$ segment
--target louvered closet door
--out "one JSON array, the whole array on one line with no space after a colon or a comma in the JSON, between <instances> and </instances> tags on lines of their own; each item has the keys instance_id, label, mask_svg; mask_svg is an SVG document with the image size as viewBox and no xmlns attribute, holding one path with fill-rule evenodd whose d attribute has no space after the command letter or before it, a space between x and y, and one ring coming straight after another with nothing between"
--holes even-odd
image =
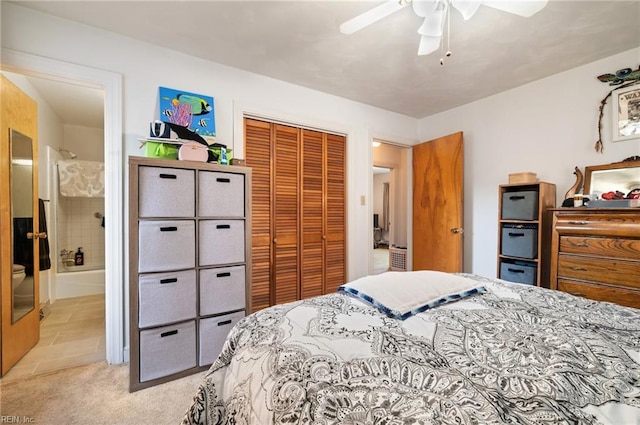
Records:
<instances>
[{"instance_id":1,"label":"louvered closet door","mask_svg":"<svg viewBox=\"0 0 640 425\"><path fill-rule=\"evenodd\" d=\"M273 146L273 193L275 217L271 217L274 231L274 252L273 289L275 293L274 303L278 304L293 301L300 299L299 286L298 250L299 240L298 228L299 224L298 213L299 191L299 129L281 125L274 125Z\"/></svg>"},{"instance_id":2,"label":"louvered closet door","mask_svg":"<svg viewBox=\"0 0 640 425\"><path fill-rule=\"evenodd\" d=\"M271 124L245 118L244 122L245 144L245 155L246 165L252 168L252 268L252 283L251 287L252 311L257 311L272 305L270 297L271 267L271 246L272 242L271 223L271 207L272 203L271 188Z\"/></svg>"},{"instance_id":3,"label":"louvered closet door","mask_svg":"<svg viewBox=\"0 0 640 425\"><path fill-rule=\"evenodd\" d=\"M277 304L332 292L345 281L346 248L345 239L346 230L345 177L345 137L254 120L245 119L245 157L248 167L253 168L252 205L252 258L253 262L252 285L252 299L253 311Z\"/></svg>"},{"instance_id":4,"label":"louvered closet door","mask_svg":"<svg viewBox=\"0 0 640 425\"><path fill-rule=\"evenodd\" d=\"M338 287L346 282L346 137L326 133L325 157L325 182L326 188L324 229L325 239L325 293L335 292Z\"/></svg>"},{"instance_id":5,"label":"louvered closet door","mask_svg":"<svg viewBox=\"0 0 640 425\"><path fill-rule=\"evenodd\" d=\"M324 287L323 270L325 262L323 241L324 237L323 219L325 186L324 169L324 149L326 137L323 133L307 130L302 130L302 158L303 164L302 175L302 199L301 224L303 240L301 248L301 297L306 298L324 294Z\"/></svg>"}]
</instances>

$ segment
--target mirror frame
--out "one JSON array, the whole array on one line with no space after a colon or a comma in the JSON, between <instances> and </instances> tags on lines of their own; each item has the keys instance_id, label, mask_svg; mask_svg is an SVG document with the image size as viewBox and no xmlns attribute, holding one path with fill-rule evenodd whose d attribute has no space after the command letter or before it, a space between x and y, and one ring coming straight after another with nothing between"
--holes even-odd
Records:
<instances>
[{"instance_id":1,"label":"mirror frame","mask_svg":"<svg viewBox=\"0 0 640 425\"><path fill-rule=\"evenodd\" d=\"M591 194L591 184L592 174L594 171L613 170L620 169L633 168L640 167L640 160L622 160L624 161L613 163L600 165L590 166L585 167L585 173L583 194Z\"/></svg>"}]
</instances>

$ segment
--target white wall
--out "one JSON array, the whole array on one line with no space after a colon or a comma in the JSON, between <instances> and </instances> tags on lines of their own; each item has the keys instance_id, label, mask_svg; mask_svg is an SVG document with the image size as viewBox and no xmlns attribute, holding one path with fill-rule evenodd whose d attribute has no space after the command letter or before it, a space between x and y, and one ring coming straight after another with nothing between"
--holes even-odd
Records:
<instances>
[{"instance_id":1,"label":"white wall","mask_svg":"<svg viewBox=\"0 0 640 425\"><path fill-rule=\"evenodd\" d=\"M78 160L86 160L104 162L104 129L77 125L64 124L64 138L63 147L71 151L76 154Z\"/></svg>"},{"instance_id":2,"label":"white wall","mask_svg":"<svg viewBox=\"0 0 640 425\"><path fill-rule=\"evenodd\" d=\"M597 153L593 148L597 139L598 117L600 102L613 87L597 80L596 76L629 67L636 68L640 61L640 47L584 66L573 69L461 107L420 120L418 133L420 140L424 141L459 131L464 131L465 213L465 270L488 276L496 276L498 221L498 185L508 183L508 173L531 171L537 173L539 180L556 184L557 205L560 206L566 192L575 183L574 168L620 161L634 155L640 155L640 139L611 143L611 100L607 102L604 112L603 129L604 153Z\"/></svg>"}]
</instances>

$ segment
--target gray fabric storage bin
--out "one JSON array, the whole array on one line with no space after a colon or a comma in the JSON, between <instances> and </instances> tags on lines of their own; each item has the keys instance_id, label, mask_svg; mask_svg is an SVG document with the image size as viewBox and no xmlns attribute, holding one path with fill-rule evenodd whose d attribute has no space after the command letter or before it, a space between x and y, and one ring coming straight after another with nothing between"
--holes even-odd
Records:
<instances>
[{"instance_id":1,"label":"gray fabric storage bin","mask_svg":"<svg viewBox=\"0 0 640 425\"><path fill-rule=\"evenodd\" d=\"M244 220L200 220L199 225L199 265L203 266L212 265L218 265L236 263L241 263L245 261L245 224Z\"/></svg>"},{"instance_id":2,"label":"gray fabric storage bin","mask_svg":"<svg viewBox=\"0 0 640 425\"><path fill-rule=\"evenodd\" d=\"M195 269L177 272L144 274L139 276L139 319L138 326L141 328L188 320L196 317L196 274Z\"/></svg>"},{"instance_id":3,"label":"gray fabric storage bin","mask_svg":"<svg viewBox=\"0 0 640 425\"><path fill-rule=\"evenodd\" d=\"M138 271L142 273L186 269L195 267L195 220L175 220L171 221L139 221L139 254Z\"/></svg>"},{"instance_id":4,"label":"gray fabric storage bin","mask_svg":"<svg viewBox=\"0 0 640 425\"><path fill-rule=\"evenodd\" d=\"M214 216L221 217L245 217L245 184L244 175L231 173L203 171L199 171L199 179L198 200L199 198L198 211L198 216L210 217Z\"/></svg>"},{"instance_id":5,"label":"gray fabric storage bin","mask_svg":"<svg viewBox=\"0 0 640 425\"><path fill-rule=\"evenodd\" d=\"M195 174L193 170L176 169L156 167L140 166L139 171L139 217L193 217L195 213Z\"/></svg>"},{"instance_id":6,"label":"gray fabric storage bin","mask_svg":"<svg viewBox=\"0 0 640 425\"><path fill-rule=\"evenodd\" d=\"M515 191L513 192L504 192L502 195L502 206L501 219L518 220L534 220L538 219L538 191Z\"/></svg>"},{"instance_id":7,"label":"gray fabric storage bin","mask_svg":"<svg viewBox=\"0 0 640 425\"><path fill-rule=\"evenodd\" d=\"M537 266L534 264L528 265L516 263L509 263L502 261L500 265L500 279L524 284L535 285L537 277Z\"/></svg>"},{"instance_id":8,"label":"gray fabric storage bin","mask_svg":"<svg viewBox=\"0 0 640 425\"><path fill-rule=\"evenodd\" d=\"M148 330L140 331L140 383L180 372L196 366L196 335L195 320L187 322Z\"/></svg>"},{"instance_id":9,"label":"gray fabric storage bin","mask_svg":"<svg viewBox=\"0 0 640 425\"><path fill-rule=\"evenodd\" d=\"M199 366L203 366L211 364L215 361L221 352L227 337L230 331L237 322L246 316L244 311L240 311L234 313L200 320L199 325Z\"/></svg>"},{"instance_id":10,"label":"gray fabric storage bin","mask_svg":"<svg viewBox=\"0 0 640 425\"><path fill-rule=\"evenodd\" d=\"M245 308L246 301L245 284L246 280L245 265L228 267L200 270L200 315L211 315Z\"/></svg>"},{"instance_id":11,"label":"gray fabric storage bin","mask_svg":"<svg viewBox=\"0 0 640 425\"><path fill-rule=\"evenodd\" d=\"M501 252L502 255L516 257L533 259L537 257L537 232L538 230L536 225L527 225L505 224L502 227Z\"/></svg>"}]
</instances>

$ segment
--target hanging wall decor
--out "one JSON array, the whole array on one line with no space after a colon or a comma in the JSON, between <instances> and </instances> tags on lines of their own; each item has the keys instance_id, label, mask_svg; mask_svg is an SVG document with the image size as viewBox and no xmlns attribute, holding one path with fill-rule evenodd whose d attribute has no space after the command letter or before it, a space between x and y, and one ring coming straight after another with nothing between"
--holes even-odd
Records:
<instances>
[{"instance_id":1,"label":"hanging wall decor","mask_svg":"<svg viewBox=\"0 0 640 425\"><path fill-rule=\"evenodd\" d=\"M214 143L216 135L214 105L214 99L210 96L201 95L168 88L159 87L159 119L163 121L184 127L201 136L210 144Z\"/></svg>"},{"instance_id":2,"label":"hanging wall decor","mask_svg":"<svg viewBox=\"0 0 640 425\"><path fill-rule=\"evenodd\" d=\"M612 120L612 140L617 141L640 137L640 88L628 88L634 85L640 83L640 67L636 70L626 68L616 71L615 74L603 74L597 77L600 82L608 82L610 86L616 86L600 101L598 127L598 139L595 144L594 149L598 152L603 153L602 132L602 120L604 113L604 107L609 97L614 96Z\"/></svg>"}]
</instances>

